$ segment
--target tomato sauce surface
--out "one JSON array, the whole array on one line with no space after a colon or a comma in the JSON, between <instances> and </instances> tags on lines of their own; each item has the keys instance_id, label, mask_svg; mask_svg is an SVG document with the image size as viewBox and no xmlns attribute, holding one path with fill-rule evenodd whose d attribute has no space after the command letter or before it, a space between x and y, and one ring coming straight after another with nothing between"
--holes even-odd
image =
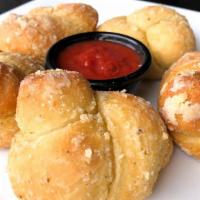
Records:
<instances>
[{"instance_id":1,"label":"tomato sauce surface","mask_svg":"<svg viewBox=\"0 0 200 200\"><path fill-rule=\"evenodd\" d=\"M122 77L127 75L135 71L140 68L141 62L141 57L139 53L135 50L124 45L114 42L108 41L94 40L90 40L92 41L87 41L76 43L70 46L65 48L58 56L57 60L57 64L59 68L68 70L73 71L77 71L81 73L84 77L90 80L105 80Z\"/></svg>"}]
</instances>

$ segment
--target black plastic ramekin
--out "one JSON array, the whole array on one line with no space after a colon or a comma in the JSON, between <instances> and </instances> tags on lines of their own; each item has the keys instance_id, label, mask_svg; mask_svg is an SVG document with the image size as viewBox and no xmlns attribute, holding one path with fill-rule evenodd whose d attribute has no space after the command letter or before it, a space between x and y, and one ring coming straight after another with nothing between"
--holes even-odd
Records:
<instances>
[{"instance_id":1,"label":"black plastic ramekin","mask_svg":"<svg viewBox=\"0 0 200 200\"><path fill-rule=\"evenodd\" d=\"M63 51L65 48L70 46L70 45L84 41L98 40L109 41L119 43L133 49L135 51L141 56L142 60L142 61L139 68L135 71L125 76L117 78L105 80L88 80L90 83L93 89L102 90L120 90L130 88L130 86L133 90L134 88L140 80L141 81L146 71L147 71L151 64L151 56L149 51L144 44L143 44L139 41L131 37L125 35L109 32L86 32L88 33L83 33L70 36L63 39L54 44L49 50L47 54L45 66L46 66L46 69L54 69L59 68L56 63L59 53Z\"/></svg>"}]
</instances>

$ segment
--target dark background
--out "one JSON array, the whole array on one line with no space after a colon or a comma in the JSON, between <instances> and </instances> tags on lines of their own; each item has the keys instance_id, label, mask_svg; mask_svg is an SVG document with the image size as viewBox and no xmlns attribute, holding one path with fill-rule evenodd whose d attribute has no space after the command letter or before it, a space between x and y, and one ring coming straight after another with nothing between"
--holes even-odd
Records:
<instances>
[{"instance_id":1,"label":"dark background","mask_svg":"<svg viewBox=\"0 0 200 200\"><path fill-rule=\"evenodd\" d=\"M0 0L0 13L4 12L12 8L17 7L17 6L22 4L26 2L28 2L28 0Z\"/></svg>"},{"instance_id":2,"label":"dark background","mask_svg":"<svg viewBox=\"0 0 200 200\"><path fill-rule=\"evenodd\" d=\"M200 11L200 0L147 0L145 1L150 1L154 2L167 4L181 7L195 10ZM19 5L20 5L24 3L29 1L27 0L0 0L0 13L4 12Z\"/></svg>"},{"instance_id":3,"label":"dark background","mask_svg":"<svg viewBox=\"0 0 200 200\"><path fill-rule=\"evenodd\" d=\"M175 6L181 7L194 10L199 11L200 11L200 0L145 0L148 1L159 3L162 3Z\"/></svg>"}]
</instances>

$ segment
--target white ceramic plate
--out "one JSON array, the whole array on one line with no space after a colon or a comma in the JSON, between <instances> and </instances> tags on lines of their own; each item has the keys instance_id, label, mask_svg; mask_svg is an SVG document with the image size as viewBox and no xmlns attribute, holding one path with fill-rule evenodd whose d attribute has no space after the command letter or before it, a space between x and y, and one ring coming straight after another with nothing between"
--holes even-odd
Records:
<instances>
[{"instance_id":1,"label":"white ceramic plate","mask_svg":"<svg viewBox=\"0 0 200 200\"><path fill-rule=\"evenodd\" d=\"M152 195L149 200L200 200L200 162L188 156L181 151L176 147L174 154L170 163L166 169L162 171L160 177ZM96 8L100 16L99 23L101 23L107 19L111 18L115 16L125 15L130 13L137 9L148 5L152 5L153 3L131 0L70 0L39 0L37 1L33 1L15 9L11 12L21 13L21 14L25 13L29 10L34 7L41 6L53 5L62 2L80 2L87 3L91 5ZM16 198L12 191L7 174L7 160L8 150L0 150L0 200L16 200ZM137 95L139 95L152 102L156 107L156 101L158 90L159 82L143 82L138 89ZM182 9L176 8L178 12L179 12L187 17L193 29L196 36L198 49L200 50L200 22L199 20L200 16L200 12L191 11L186 9ZM1 21L9 12L0 16Z\"/></svg>"}]
</instances>

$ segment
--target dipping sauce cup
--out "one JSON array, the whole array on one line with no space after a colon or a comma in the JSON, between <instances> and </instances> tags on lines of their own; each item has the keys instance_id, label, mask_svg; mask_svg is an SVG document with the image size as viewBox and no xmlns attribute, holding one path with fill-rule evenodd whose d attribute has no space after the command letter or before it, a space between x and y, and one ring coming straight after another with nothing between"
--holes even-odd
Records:
<instances>
[{"instance_id":1,"label":"dipping sauce cup","mask_svg":"<svg viewBox=\"0 0 200 200\"><path fill-rule=\"evenodd\" d=\"M142 43L137 40L127 36L120 34L108 32L86 32L88 33L83 33L64 38L52 46L48 52L46 60L46 69L55 69L57 68L80 72L86 79L88 79L94 89L101 90L120 90L125 89L128 87L134 87L138 81L142 80L143 76L150 66L151 62L151 56L149 51Z\"/></svg>"}]
</instances>

